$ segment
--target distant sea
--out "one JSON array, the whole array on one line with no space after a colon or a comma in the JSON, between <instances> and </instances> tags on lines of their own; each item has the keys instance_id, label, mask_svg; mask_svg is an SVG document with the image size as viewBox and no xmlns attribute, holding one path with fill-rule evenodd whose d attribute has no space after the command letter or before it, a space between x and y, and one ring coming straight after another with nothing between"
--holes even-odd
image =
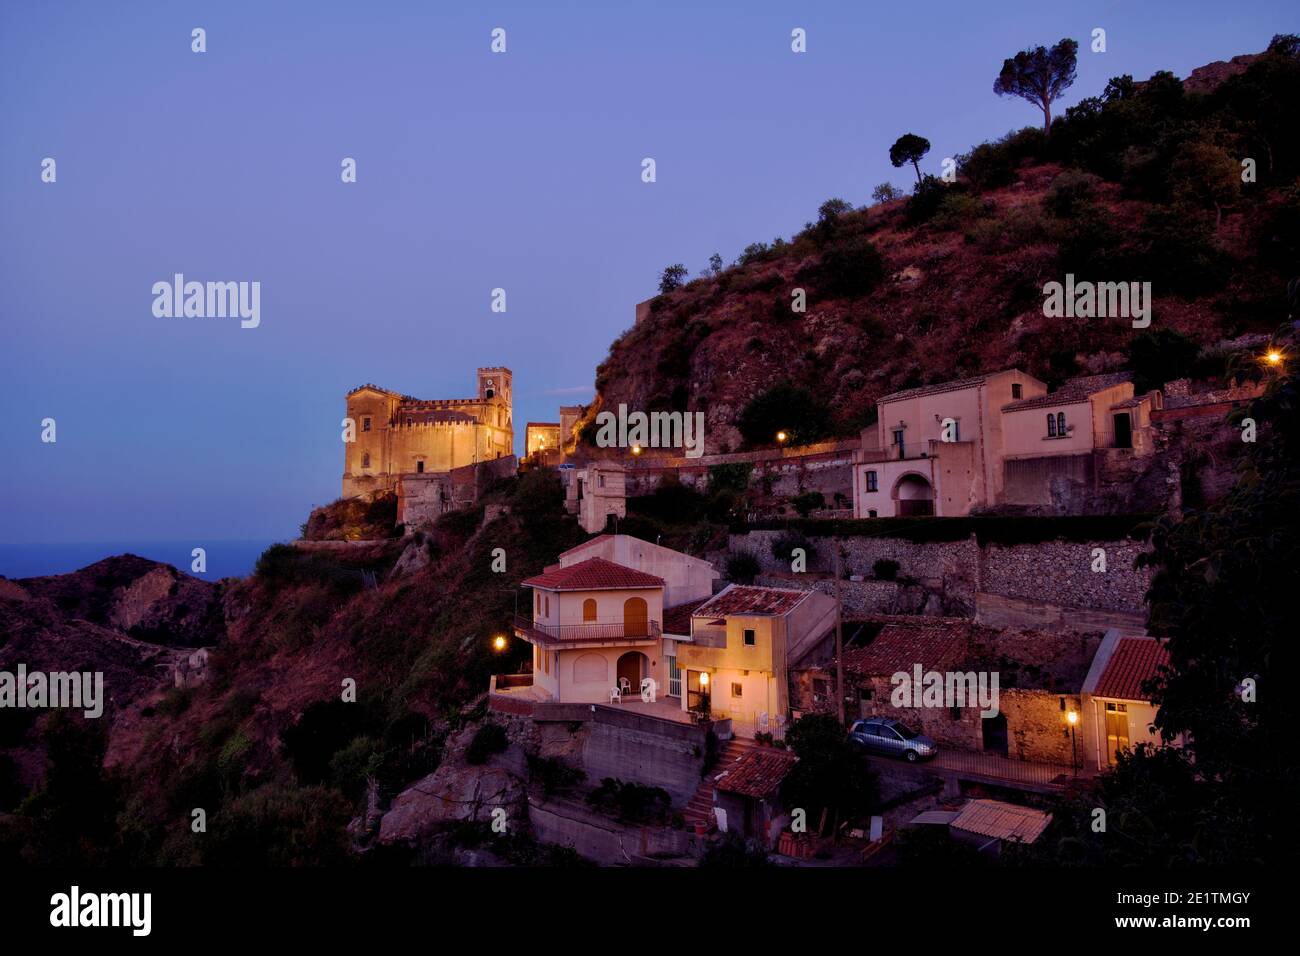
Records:
<instances>
[{"instance_id":1,"label":"distant sea","mask_svg":"<svg viewBox=\"0 0 1300 956\"><path fill-rule=\"evenodd\" d=\"M251 540L216 540L52 543L24 544L0 544L0 574L10 579L60 574L74 571L107 557L129 553L172 565L181 571L202 579L214 581L224 577L242 577L251 574L258 558L265 549L275 542L269 539ZM192 561L191 552L197 546L206 550L206 572L198 575L191 571Z\"/></svg>"}]
</instances>

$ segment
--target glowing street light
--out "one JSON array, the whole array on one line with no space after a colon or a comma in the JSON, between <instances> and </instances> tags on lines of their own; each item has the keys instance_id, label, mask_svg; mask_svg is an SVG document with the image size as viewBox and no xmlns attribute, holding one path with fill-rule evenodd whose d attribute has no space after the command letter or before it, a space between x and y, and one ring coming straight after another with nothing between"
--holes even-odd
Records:
<instances>
[{"instance_id":1,"label":"glowing street light","mask_svg":"<svg viewBox=\"0 0 1300 956\"><path fill-rule=\"evenodd\" d=\"M1271 350L1264 357L1267 363L1275 366L1280 364L1282 360L1282 354L1276 350Z\"/></svg>"},{"instance_id":2,"label":"glowing street light","mask_svg":"<svg viewBox=\"0 0 1300 956\"><path fill-rule=\"evenodd\" d=\"M1078 722L1079 716L1076 711L1071 710L1067 712L1067 721L1070 727L1070 731L1072 747L1072 770L1077 774L1077 760L1076 735L1075 728Z\"/></svg>"},{"instance_id":3,"label":"glowing street light","mask_svg":"<svg viewBox=\"0 0 1300 956\"><path fill-rule=\"evenodd\" d=\"M634 444L631 449L631 453L635 456L639 456L642 452L642 447L638 444Z\"/></svg>"},{"instance_id":4,"label":"glowing street light","mask_svg":"<svg viewBox=\"0 0 1300 956\"><path fill-rule=\"evenodd\" d=\"M493 647L495 651L499 653L504 651L507 645L507 641L505 637L501 635L497 635L493 640Z\"/></svg>"},{"instance_id":5,"label":"glowing street light","mask_svg":"<svg viewBox=\"0 0 1300 956\"><path fill-rule=\"evenodd\" d=\"M780 443L785 443L788 439L788 434L783 430L776 432L776 440Z\"/></svg>"}]
</instances>

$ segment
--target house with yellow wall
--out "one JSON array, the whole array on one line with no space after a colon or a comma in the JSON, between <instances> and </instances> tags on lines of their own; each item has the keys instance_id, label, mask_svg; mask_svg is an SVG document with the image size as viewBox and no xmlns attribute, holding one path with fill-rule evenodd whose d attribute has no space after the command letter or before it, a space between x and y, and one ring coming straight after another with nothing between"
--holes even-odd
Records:
<instances>
[{"instance_id":1,"label":"house with yellow wall","mask_svg":"<svg viewBox=\"0 0 1300 956\"><path fill-rule=\"evenodd\" d=\"M708 713L716 719L730 718L735 732L746 736L783 724L789 712L789 669L801 654L817 644L836 625L837 605L834 599L818 591L732 585L695 609L691 616L689 640L677 644L677 665L682 673L684 693L681 700L682 709Z\"/></svg>"}]
</instances>

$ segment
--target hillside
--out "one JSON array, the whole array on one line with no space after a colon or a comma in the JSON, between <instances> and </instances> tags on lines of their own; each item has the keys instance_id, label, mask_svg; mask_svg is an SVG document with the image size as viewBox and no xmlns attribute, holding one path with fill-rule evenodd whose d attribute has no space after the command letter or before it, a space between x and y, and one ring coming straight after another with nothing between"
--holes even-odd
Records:
<instances>
[{"instance_id":1,"label":"hillside","mask_svg":"<svg viewBox=\"0 0 1300 956\"><path fill-rule=\"evenodd\" d=\"M761 408L745 408L778 382L793 385L795 402L809 405L798 440L851 435L873 420L875 400L895 390L1015 366L1055 385L1070 375L1134 368L1147 386L1180 376L1222 380L1234 372L1234 340L1248 333L1272 334L1287 317L1285 288L1300 259L1300 150L1295 126L1282 119L1300 111L1300 62L1294 44L1281 37L1266 52L1195 70L1186 85L1164 72L1138 84L1123 76L1055 121L1050 138L1030 127L959 156L958 180L950 185L928 176L909 197L856 209L837 199L823 205L818 219L788 241L752 245L732 267L687 283L651 300L648 316L617 339L596 375L597 396L585 422L603 408L706 411L709 453L771 442ZM1043 285L1071 273L1081 280L1152 283L1152 326L1142 335L1125 319L1051 319L1043 317ZM1132 358L1136 343L1144 341L1169 357L1154 367ZM1255 158L1257 181L1241 183L1241 156ZM791 311L794 289L806 289L806 312ZM790 406L788 390L776 404Z\"/></svg>"}]
</instances>

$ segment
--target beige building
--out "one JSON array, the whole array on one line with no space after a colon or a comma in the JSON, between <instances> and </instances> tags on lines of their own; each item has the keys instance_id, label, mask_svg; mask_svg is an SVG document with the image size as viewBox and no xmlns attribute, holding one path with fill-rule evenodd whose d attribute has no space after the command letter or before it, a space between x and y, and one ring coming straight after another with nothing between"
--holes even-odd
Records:
<instances>
[{"instance_id":1,"label":"beige building","mask_svg":"<svg viewBox=\"0 0 1300 956\"><path fill-rule=\"evenodd\" d=\"M355 441L345 443L345 464L342 483L342 497L354 497L378 491L395 491L400 475L444 472L513 455L512 372L504 367L478 368L476 397L463 399L422 400L367 384L347 393L347 416L355 425Z\"/></svg>"},{"instance_id":2,"label":"beige building","mask_svg":"<svg viewBox=\"0 0 1300 956\"><path fill-rule=\"evenodd\" d=\"M676 663L682 674L683 709L698 710L704 706L715 719L731 719L734 730L748 736L760 731L777 731L789 712L789 667L806 651L821 641L835 626L837 606L833 598L818 591L732 585L691 612L689 640L679 642Z\"/></svg>"},{"instance_id":3,"label":"beige building","mask_svg":"<svg viewBox=\"0 0 1300 956\"><path fill-rule=\"evenodd\" d=\"M591 462L576 468L566 468L562 473L566 486L566 511L577 516L580 526L589 533L597 533L606 529L612 518L626 518L626 478L623 464L619 461L603 460Z\"/></svg>"},{"instance_id":4,"label":"beige building","mask_svg":"<svg viewBox=\"0 0 1300 956\"><path fill-rule=\"evenodd\" d=\"M1125 457L1152 454L1150 411L1161 406L1158 391L1136 398L1128 372L1084 377L1068 380L1059 391L1049 394L1044 383L1016 369L982 376L916 388L888 395L878 401L878 423L862 432L862 448L854 455L853 478L854 516L859 518L938 515L958 516L999 504L1047 504L1051 480L1062 477L1086 483L1097 473L1096 453L1108 450Z\"/></svg>"}]
</instances>

